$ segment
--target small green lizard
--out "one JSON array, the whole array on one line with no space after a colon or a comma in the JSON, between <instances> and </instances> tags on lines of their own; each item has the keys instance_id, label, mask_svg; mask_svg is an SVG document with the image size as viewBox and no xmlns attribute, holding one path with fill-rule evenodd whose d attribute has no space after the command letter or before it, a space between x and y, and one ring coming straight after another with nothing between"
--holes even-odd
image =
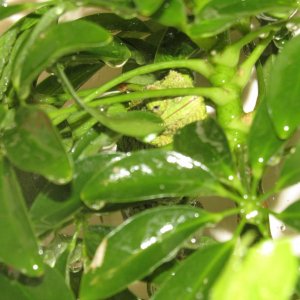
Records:
<instances>
[{"instance_id":1,"label":"small green lizard","mask_svg":"<svg viewBox=\"0 0 300 300\"><path fill-rule=\"evenodd\" d=\"M183 127L188 124L199 120L203 120L207 116L205 103L203 98L198 96L186 96L182 97L175 97L177 98L159 100L148 102L146 105L146 109L160 116L164 122L165 129L166 130L150 143L153 145L159 147L164 146L171 143L174 135L178 129ZM193 87L193 83L192 78L188 75L180 73L176 71L170 71L168 75L163 79L152 84L146 87L148 90L152 90L174 88L189 88Z\"/></svg>"},{"instance_id":2,"label":"small green lizard","mask_svg":"<svg viewBox=\"0 0 300 300\"><path fill-rule=\"evenodd\" d=\"M203 120L207 116L205 103L203 98L199 96L185 96L183 97L178 97L167 99L162 99L151 101L144 103L140 101L133 101L130 105L131 109L138 109L150 111L160 116L164 123L165 130L153 140L149 144L155 147L163 147L172 143L173 137L177 130L188 124L199 120ZM145 89L150 90L154 90L174 88L190 88L194 86L192 78L188 75L180 73L176 71L170 71L166 77L153 83L153 84L146 86ZM125 151L130 151L145 148L142 143L135 142L130 138L125 138L121 143L119 149Z\"/></svg>"}]
</instances>

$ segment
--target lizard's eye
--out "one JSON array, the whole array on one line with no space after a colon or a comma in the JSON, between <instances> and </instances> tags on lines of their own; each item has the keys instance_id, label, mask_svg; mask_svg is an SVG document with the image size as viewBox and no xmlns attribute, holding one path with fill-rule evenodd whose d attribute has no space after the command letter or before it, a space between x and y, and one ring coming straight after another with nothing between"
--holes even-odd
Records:
<instances>
[{"instance_id":1,"label":"lizard's eye","mask_svg":"<svg viewBox=\"0 0 300 300\"><path fill-rule=\"evenodd\" d=\"M153 106L152 110L154 111L158 111L160 107L159 105L154 105L156 106Z\"/></svg>"}]
</instances>

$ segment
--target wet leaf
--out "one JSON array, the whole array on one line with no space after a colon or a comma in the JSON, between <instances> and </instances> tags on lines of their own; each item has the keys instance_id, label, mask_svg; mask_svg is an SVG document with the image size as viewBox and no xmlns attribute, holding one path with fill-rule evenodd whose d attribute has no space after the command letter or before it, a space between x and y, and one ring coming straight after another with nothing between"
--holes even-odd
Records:
<instances>
[{"instance_id":1,"label":"wet leaf","mask_svg":"<svg viewBox=\"0 0 300 300\"><path fill-rule=\"evenodd\" d=\"M15 268L26 275L33 276L39 276L43 271L42 259L38 253L38 244L29 219L22 194L14 172L8 161L1 159L0 162L0 238L1 242L0 253L0 261Z\"/></svg>"},{"instance_id":2,"label":"wet leaf","mask_svg":"<svg viewBox=\"0 0 300 300\"><path fill-rule=\"evenodd\" d=\"M18 32L19 34L19 29L18 27L14 27L1 35L0 40L0 51L1 55L0 66L0 78L2 74L4 67L8 62L10 54L17 37Z\"/></svg>"},{"instance_id":3,"label":"wet leaf","mask_svg":"<svg viewBox=\"0 0 300 300\"><path fill-rule=\"evenodd\" d=\"M266 100L272 120L279 137L285 139L291 136L300 123L300 105L298 100L300 96L300 76L299 72L300 64L300 58L299 54L300 44L300 36L297 36L286 44L286 45L278 56L275 62L270 75L270 80L269 89L267 89Z\"/></svg>"},{"instance_id":4,"label":"wet leaf","mask_svg":"<svg viewBox=\"0 0 300 300\"><path fill-rule=\"evenodd\" d=\"M297 184L300 180L300 172L299 168L300 162L300 145L299 143L296 147L291 149L291 153L287 156L282 166L278 180L276 181L276 185L277 189L281 189L290 185Z\"/></svg>"},{"instance_id":5,"label":"wet leaf","mask_svg":"<svg viewBox=\"0 0 300 300\"><path fill-rule=\"evenodd\" d=\"M112 153L110 154L101 154L85 158L76 162L74 168L74 179L71 187L65 186L60 187L52 184L47 185L44 189L42 189L31 208L30 213L35 227L38 234L43 234L50 230L53 230L58 228L68 221L73 218L76 214L83 206L80 200L80 193L83 187L94 174L100 170L104 169L107 165L116 159L120 159L123 154Z\"/></svg>"},{"instance_id":6,"label":"wet leaf","mask_svg":"<svg viewBox=\"0 0 300 300\"><path fill-rule=\"evenodd\" d=\"M100 57L98 58L100 59L110 66L117 67L123 66L131 56L131 53L127 46L120 39L116 37L114 37L112 41L107 45L97 48L91 49L88 51L95 54Z\"/></svg>"},{"instance_id":7,"label":"wet leaf","mask_svg":"<svg viewBox=\"0 0 300 300\"><path fill-rule=\"evenodd\" d=\"M51 27L40 34L28 51L28 52L21 65L17 64L15 65L14 84L21 99L25 99L28 95L30 91L30 86L33 80L38 76L40 72L54 63L58 59L64 55L87 49L100 47L106 45L111 41L111 37L109 33L98 25L82 20L76 20L66 23L62 23ZM76 35L72 34L76 31ZM86 34L87 31L90 34Z\"/></svg>"},{"instance_id":8,"label":"wet leaf","mask_svg":"<svg viewBox=\"0 0 300 300\"><path fill-rule=\"evenodd\" d=\"M164 300L183 299L187 300L202 299L208 299L208 292L211 287L220 273L228 258L232 249L232 243L227 244L217 244L206 247L195 252L185 260L176 268L175 273L170 279L163 283L158 292L154 294L153 300Z\"/></svg>"},{"instance_id":9,"label":"wet leaf","mask_svg":"<svg viewBox=\"0 0 300 300\"><path fill-rule=\"evenodd\" d=\"M63 300L74 300L75 298L73 294L70 289L66 285L64 277L56 270L47 266L45 268L45 274L42 279L40 283L32 286L28 285L22 285L23 290L25 290L31 300L41 300L39 299L48 300L58 299Z\"/></svg>"},{"instance_id":10,"label":"wet leaf","mask_svg":"<svg viewBox=\"0 0 300 300\"><path fill-rule=\"evenodd\" d=\"M38 109L31 107L20 107L16 114L16 127L10 130L6 131L3 140L7 155L14 165L18 167L22 170L39 174L56 183L61 184L70 181L72 177L72 164L69 157L62 146L61 139L45 113Z\"/></svg>"},{"instance_id":11,"label":"wet leaf","mask_svg":"<svg viewBox=\"0 0 300 300\"><path fill-rule=\"evenodd\" d=\"M160 43L156 53L154 62L159 62L177 59L183 59L188 58L198 50L198 47L184 34L178 31L173 28L169 28L165 33Z\"/></svg>"},{"instance_id":12,"label":"wet leaf","mask_svg":"<svg viewBox=\"0 0 300 300\"><path fill-rule=\"evenodd\" d=\"M0 3L0 20L1 20L13 15L29 9L35 8L39 6L41 6L41 4L35 3L28 3L20 4L5 6L4 5Z\"/></svg>"},{"instance_id":13,"label":"wet leaf","mask_svg":"<svg viewBox=\"0 0 300 300\"><path fill-rule=\"evenodd\" d=\"M104 202L115 203L130 202L160 198L192 195L215 194L219 192L220 187L214 178L206 170L201 163L179 153L157 149L142 151L132 153L120 160L113 163L93 176L84 187L81 194L82 198L86 205L93 207L103 206Z\"/></svg>"},{"instance_id":14,"label":"wet leaf","mask_svg":"<svg viewBox=\"0 0 300 300\"><path fill-rule=\"evenodd\" d=\"M157 11L153 17L156 20L160 23L166 26L169 26L179 28L184 28L186 24L187 20L185 4L182 0L167 0L163 6Z\"/></svg>"},{"instance_id":15,"label":"wet leaf","mask_svg":"<svg viewBox=\"0 0 300 300\"><path fill-rule=\"evenodd\" d=\"M76 66L67 67L65 70L66 75L76 90L84 83L104 65L103 63L95 63L93 64L83 64ZM35 92L46 95L57 95L64 92L63 88L55 75L50 75L36 87Z\"/></svg>"},{"instance_id":16,"label":"wet leaf","mask_svg":"<svg viewBox=\"0 0 300 300\"><path fill-rule=\"evenodd\" d=\"M58 299L63 300L71 300L75 299L75 298L71 291L67 287L62 276L56 270L46 266L45 274L42 279L38 279L26 285L18 282L14 280L10 280L2 275L0 274L1 299L6 300L41 300L39 299L48 300Z\"/></svg>"},{"instance_id":17,"label":"wet leaf","mask_svg":"<svg viewBox=\"0 0 300 300\"><path fill-rule=\"evenodd\" d=\"M155 0L157 1L149 0L134 0L134 2L138 9L142 15L149 16L153 14L164 2L164 0Z\"/></svg>"},{"instance_id":18,"label":"wet leaf","mask_svg":"<svg viewBox=\"0 0 300 300\"><path fill-rule=\"evenodd\" d=\"M144 22L137 18L135 18L125 19L119 16L114 13L99 13L101 14L96 14L83 18L89 21L94 22L113 33L121 31L126 32L136 32L145 33L149 32L149 28L144 24Z\"/></svg>"},{"instance_id":19,"label":"wet leaf","mask_svg":"<svg viewBox=\"0 0 300 300\"><path fill-rule=\"evenodd\" d=\"M130 283L143 277L148 274L164 261L168 260L174 255L185 239L187 239L193 232L206 224L215 220L216 216L207 213L201 210L186 206L175 206L171 207L161 207L145 211L130 219L125 223L114 230L104 239L97 250L88 272L84 274L81 287L81 293L80 297L82 300L103 299L110 296L126 287Z\"/></svg>"},{"instance_id":20,"label":"wet leaf","mask_svg":"<svg viewBox=\"0 0 300 300\"><path fill-rule=\"evenodd\" d=\"M16 281L12 280L10 280L2 274L0 274L0 281L1 299L4 300L10 300L14 299L23 300L31 300L28 295L24 292Z\"/></svg>"},{"instance_id":21,"label":"wet leaf","mask_svg":"<svg viewBox=\"0 0 300 300\"><path fill-rule=\"evenodd\" d=\"M214 287L212 293L212 300L230 300L234 299L253 300L275 300L288 300L292 294L298 272L298 264L297 259L294 255L292 248L291 241L282 239L275 241L267 240L250 249L243 262L237 253L233 255L232 259L223 272ZM282 276L284 273L284 281Z\"/></svg>"},{"instance_id":22,"label":"wet leaf","mask_svg":"<svg viewBox=\"0 0 300 300\"><path fill-rule=\"evenodd\" d=\"M84 238L84 243L86 251L86 253L89 258L93 258L99 245L102 241L108 234L111 230L112 228L105 226L98 225L94 225L92 226L87 226L85 227L83 232Z\"/></svg>"},{"instance_id":23,"label":"wet leaf","mask_svg":"<svg viewBox=\"0 0 300 300\"><path fill-rule=\"evenodd\" d=\"M276 214L276 217L283 221L285 224L299 231L300 229L300 201L296 201L298 202L295 202L286 208L285 210L278 214Z\"/></svg>"},{"instance_id":24,"label":"wet leaf","mask_svg":"<svg viewBox=\"0 0 300 300\"><path fill-rule=\"evenodd\" d=\"M112 130L122 134L144 140L146 138L152 135L155 137L155 135L163 131L164 128L162 119L156 114L144 111L131 111L129 112L116 114L106 115L102 113L97 113L97 119L105 126Z\"/></svg>"},{"instance_id":25,"label":"wet leaf","mask_svg":"<svg viewBox=\"0 0 300 300\"><path fill-rule=\"evenodd\" d=\"M199 8L196 14L194 23L189 26L189 32L192 37L207 37L212 36L225 30L235 23L241 18L265 12L272 12L281 11L284 9L289 9L296 8L297 4L295 0L242 0L244 1L236 0L230 0L226 1L218 0L213 0L211 1L204 1L204 3L200 3Z\"/></svg>"},{"instance_id":26,"label":"wet leaf","mask_svg":"<svg viewBox=\"0 0 300 300\"><path fill-rule=\"evenodd\" d=\"M175 150L200 162L209 168L211 172L215 174L218 177L225 179L225 181L230 181L232 177L235 173L231 153L227 139L222 129L213 118L208 118L202 121L190 124L181 129L174 137L174 150Z\"/></svg>"},{"instance_id":27,"label":"wet leaf","mask_svg":"<svg viewBox=\"0 0 300 300\"><path fill-rule=\"evenodd\" d=\"M271 119L267 109L265 99L262 100L256 112L255 117L251 126L248 138L249 156L252 167L253 175L258 179L261 175L265 166L273 155L282 147L284 141L280 139L277 135Z\"/></svg>"}]
</instances>

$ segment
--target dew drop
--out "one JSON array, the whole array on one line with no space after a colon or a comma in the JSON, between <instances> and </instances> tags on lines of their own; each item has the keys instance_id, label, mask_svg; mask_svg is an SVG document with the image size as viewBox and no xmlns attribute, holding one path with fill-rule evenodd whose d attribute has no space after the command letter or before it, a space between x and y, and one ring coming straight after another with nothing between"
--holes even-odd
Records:
<instances>
[{"instance_id":1,"label":"dew drop","mask_svg":"<svg viewBox=\"0 0 300 300\"><path fill-rule=\"evenodd\" d=\"M159 184L159 188L161 191L165 189L165 185L161 184L160 186Z\"/></svg>"},{"instance_id":2,"label":"dew drop","mask_svg":"<svg viewBox=\"0 0 300 300\"><path fill-rule=\"evenodd\" d=\"M263 163L264 162L264 158L263 157L259 157L258 160L259 163Z\"/></svg>"},{"instance_id":3,"label":"dew drop","mask_svg":"<svg viewBox=\"0 0 300 300\"><path fill-rule=\"evenodd\" d=\"M228 178L228 180L232 181L234 178L234 176L233 175L229 175Z\"/></svg>"},{"instance_id":4,"label":"dew drop","mask_svg":"<svg viewBox=\"0 0 300 300\"><path fill-rule=\"evenodd\" d=\"M286 229L286 227L283 223L280 227L280 231L284 232Z\"/></svg>"},{"instance_id":5,"label":"dew drop","mask_svg":"<svg viewBox=\"0 0 300 300\"><path fill-rule=\"evenodd\" d=\"M38 270L39 268L40 267L36 264L35 263L32 267L33 270Z\"/></svg>"},{"instance_id":6,"label":"dew drop","mask_svg":"<svg viewBox=\"0 0 300 300\"><path fill-rule=\"evenodd\" d=\"M259 38L264 39L268 37L268 34L267 33L263 33L259 35Z\"/></svg>"},{"instance_id":7,"label":"dew drop","mask_svg":"<svg viewBox=\"0 0 300 300\"><path fill-rule=\"evenodd\" d=\"M283 127L283 129L286 133L287 132L290 130L290 127L286 125Z\"/></svg>"}]
</instances>

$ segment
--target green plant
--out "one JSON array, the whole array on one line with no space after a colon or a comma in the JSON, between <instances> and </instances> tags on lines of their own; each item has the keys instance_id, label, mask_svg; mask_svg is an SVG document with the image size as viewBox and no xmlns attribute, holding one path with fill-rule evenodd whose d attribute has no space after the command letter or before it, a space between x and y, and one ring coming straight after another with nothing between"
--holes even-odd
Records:
<instances>
[{"instance_id":1,"label":"green plant","mask_svg":"<svg viewBox=\"0 0 300 300\"><path fill-rule=\"evenodd\" d=\"M296 139L300 122L300 39L295 33L300 20L297 12L299 0L109 0L57 1L0 6L0 20L27 9L32 11L0 36L0 271L1 299L96 299L138 299L128 288L135 281L147 282L150 296L155 300L214 299L272 300L296 299L300 293L296 240L291 237L273 240L269 229L269 216L274 215L297 233L300 229L300 202L296 202L280 213L268 209L267 200L282 190L300 181L300 147ZM237 216L238 222L232 238L224 244L202 233L202 228L214 225L229 216ZM119 68L122 74L95 88L78 89L104 66ZM256 73L259 91L254 112L243 112L243 93L251 78L254 69ZM214 213L201 209L201 198L211 196L230 199L233 204L231 209ZM117 211L128 211L132 216L119 226L113 227L100 222L101 218ZM66 13L86 6L107 10L70 21L63 21ZM264 179L270 170L277 170L272 185L264 186ZM215 116L206 116L204 102L215 109ZM173 73L177 79L167 81ZM91 219L99 221L92 226Z\"/></svg>"}]
</instances>

